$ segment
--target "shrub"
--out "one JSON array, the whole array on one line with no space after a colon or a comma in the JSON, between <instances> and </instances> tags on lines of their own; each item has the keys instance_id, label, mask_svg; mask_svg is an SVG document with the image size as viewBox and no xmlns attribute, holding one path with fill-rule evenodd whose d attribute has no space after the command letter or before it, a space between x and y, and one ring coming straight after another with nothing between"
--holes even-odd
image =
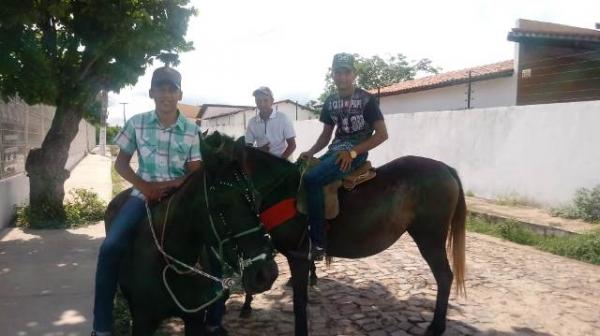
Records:
<instances>
[{"instance_id":1,"label":"shrub","mask_svg":"<svg viewBox=\"0 0 600 336\"><path fill-rule=\"evenodd\" d=\"M106 207L105 202L100 199L96 193L83 189L74 189L69 194L70 196L64 205L66 220L64 223L49 222L48 225L36 226L36 228L47 229L56 229L82 226L82 225L102 220ZM22 228L30 228L32 223L44 223L44 218L35 218L36 214L32 213L28 205L24 205L16 208L16 226Z\"/></svg>"},{"instance_id":2,"label":"shrub","mask_svg":"<svg viewBox=\"0 0 600 336\"><path fill-rule=\"evenodd\" d=\"M551 209L551 215L574 219L582 219L589 222L600 222L600 185L596 185L593 189L582 188L577 190L572 204L565 206Z\"/></svg>"}]
</instances>

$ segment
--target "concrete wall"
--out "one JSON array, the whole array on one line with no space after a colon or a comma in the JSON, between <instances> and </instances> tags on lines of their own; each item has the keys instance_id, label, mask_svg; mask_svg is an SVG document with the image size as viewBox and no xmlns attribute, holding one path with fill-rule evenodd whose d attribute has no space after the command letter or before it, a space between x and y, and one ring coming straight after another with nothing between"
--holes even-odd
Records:
<instances>
[{"instance_id":1,"label":"concrete wall","mask_svg":"<svg viewBox=\"0 0 600 336\"><path fill-rule=\"evenodd\" d=\"M547 205L555 205L572 200L575 191L582 187L591 187L600 183L600 133L597 128L600 123L600 101L570 103L503 107L449 111L409 113L401 113L385 116L390 137L388 141L370 153L370 160L378 166L404 155L419 155L443 161L457 169L463 181L465 191L471 191L478 196L493 198L514 194L532 199ZM298 154L314 144L322 128L317 120L295 122L298 148L294 154ZM243 134L243 129L230 127L219 130L237 136Z\"/></svg>"},{"instance_id":2,"label":"concrete wall","mask_svg":"<svg viewBox=\"0 0 600 336\"><path fill-rule=\"evenodd\" d=\"M382 96L380 99L380 108L384 114L389 114L426 111L455 110L465 109L467 106L467 100L468 84L460 84L451 86L421 91L388 96ZM477 108L516 105L516 78L513 76L473 82L472 87L471 108Z\"/></svg>"},{"instance_id":3,"label":"concrete wall","mask_svg":"<svg viewBox=\"0 0 600 336\"><path fill-rule=\"evenodd\" d=\"M4 179L0 179L0 228L7 226L14 215L14 209L15 205L21 205L28 202L29 192L29 180L25 173L21 173ZM65 168L71 170L75 167L80 160L84 158L91 149L96 146L95 132L95 128L86 121L82 120L79 126L79 131L73 141L69 150L69 154Z\"/></svg>"}]
</instances>

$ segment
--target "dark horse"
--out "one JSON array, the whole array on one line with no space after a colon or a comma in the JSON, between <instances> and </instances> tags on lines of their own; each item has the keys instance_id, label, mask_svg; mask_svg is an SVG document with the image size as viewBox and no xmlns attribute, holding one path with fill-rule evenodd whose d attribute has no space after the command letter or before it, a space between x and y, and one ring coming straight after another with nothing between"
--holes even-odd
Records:
<instances>
[{"instance_id":1,"label":"dark horse","mask_svg":"<svg viewBox=\"0 0 600 336\"><path fill-rule=\"evenodd\" d=\"M258 219L251 183L231 154L237 151L232 149L229 156L224 154L219 147L203 143L202 148L205 168L191 175L179 190L170 196L168 200L153 207L151 214L138 228L134 240L122 260L119 279L121 289L129 305L133 321L132 334L136 336L152 335L164 319L170 317L181 317L185 324L185 335L204 335L205 307L225 294L221 284L230 282L217 277L212 278L208 272L214 268L214 260L218 260L223 268L242 275L243 286L252 293L259 293L269 289L278 275L272 245ZM108 229L115 213L128 196L129 190L118 195L109 205L105 217ZM244 150L242 145L236 150ZM158 246L166 253L161 253Z\"/></svg>"},{"instance_id":2,"label":"dark horse","mask_svg":"<svg viewBox=\"0 0 600 336\"><path fill-rule=\"evenodd\" d=\"M465 234L466 205L461 182L456 171L442 162L422 157L406 156L392 161L378 168L376 178L358 186L352 191L339 191L340 213L336 219L329 221L327 253L329 257L362 258L376 254L391 246L406 230L410 234L433 273L437 284L437 295L433 320L427 330L427 335L440 335L445 331L448 302L453 280L459 293L464 292ZM310 263L307 259L308 241L306 215L293 214L287 218L281 218L282 223L269 231L275 247L287 257L292 274L294 294L295 334L299 336L308 334L306 309L308 276ZM244 154L246 166L255 187L261 195L261 214L277 208L290 212L286 207L295 200L301 177L300 169L297 165L252 148L247 148ZM453 265L450 269L446 245L450 250Z\"/></svg>"}]
</instances>

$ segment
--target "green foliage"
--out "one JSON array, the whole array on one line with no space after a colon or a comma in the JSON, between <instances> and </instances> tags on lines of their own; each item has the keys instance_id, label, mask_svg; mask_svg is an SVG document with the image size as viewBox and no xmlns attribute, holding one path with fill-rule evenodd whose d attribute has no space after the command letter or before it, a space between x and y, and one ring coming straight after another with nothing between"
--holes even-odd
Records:
<instances>
[{"instance_id":1,"label":"green foliage","mask_svg":"<svg viewBox=\"0 0 600 336\"><path fill-rule=\"evenodd\" d=\"M540 235L531 230L521 227L514 222L507 221L499 222L495 224L490 223L478 217L470 216L467 222L467 229L476 232L501 238L521 244L532 246L538 249L559 255L590 263L600 265L600 230L585 234L565 236L546 236Z\"/></svg>"},{"instance_id":2,"label":"green foliage","mask_svg":"<svg viewBox=\"0 0 600 336\"><path fill-rule=\"evenodd\" d=\"M376 55L369 58L362 57L358 54L354 54L357 77L357 85L362 88L368 90L388 86L403 81L415 79L416 74L420 72L436 74L441 70L439 68L432 66L430 59L422 59L415 62L408 62L405 55L399 54L390 57L386 60ZM335 92L335 85L332 78L332 69L329 67L325 79L326 83L324 91L318 98L320 102L324 102L328 95Z\"/></svg>"},{"instance_id":3,"label":"green foliage","mask_svg":"<svg viewBox=\"0 0 600 336\"><path fill-rule=\"evenodd\" d=\"M589 222L600 222L600 185L596 185L593 189L582 188L577 190L572 205L551 209L551 215L574 219L582 219Z\"/></svg>"},{"instance_id":4,"label":"green foliage","mask_svg":"<svg viewBox=\"0 0 600 336\"><path fill-rule=\"evenodd\" d=\"M189 17L195 13L195 9L187 7L189 0L155 0L139 1L135 0L111 1L69 1L63 0L39 1L5 0L0 8L0 97L6 98L18 95L30 104L41 103L58 106L59 101L91 102L101 88L116 91L128 84L134 84L152 60L158 58L171 64L177 64L177 52L192 50L192 44L185 39Z\"/></svg>"},{"instance_id":5,"label":"green foliage","mask_svg":"<svg viewBox=\"0 0 600 336\"><path fill-rule=\"evenodd\" d=\"M36 214L32 212L30 206L25 206L17 207L16 216L16 226L23 228L31 228L31 223L36 223L36 229L49 229L72 228L81 226L90 223L102 220L105 212L106 206L105 202L100 199L96 193L83 189L74 189L69 193L70 199L64 205L66 216L66 222L62 223L57 223L53 221L47 221L43 218L38 218Z\"/></svg>"},{"instance_id":6,"label":"green foliage","mask_svg":"<svg viewBox=\"0 0 600 336\"><path fill-rule=\"evenodd\" d=\"M114 140L116 136L121 129L121 126L107 126L106 131L107 143L112 145L113 143L114 145Z\"/></svg>"},{"instance_id":7,"label":"green foliage","mask_svg":"<svg viewBox=\"0 0 600 336\"><path fill-rule=\"evenodd\" d=\"M111 170L112 190L112 196L114 197L125 189L124 185L126 181L120 176L114 167L114 165L111 165Z\"/></svg>"}]
</instances>

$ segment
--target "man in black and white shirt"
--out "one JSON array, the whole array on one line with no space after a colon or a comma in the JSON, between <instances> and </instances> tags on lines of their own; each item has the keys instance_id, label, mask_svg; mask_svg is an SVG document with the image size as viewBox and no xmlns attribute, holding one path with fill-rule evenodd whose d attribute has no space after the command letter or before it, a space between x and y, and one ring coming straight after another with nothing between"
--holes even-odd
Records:
<instances>
[{"instance_id":1,"label":"man in black and white shirt","mask_svg":"<svg viewBox=\"0 0 600 336\"><path fill-rule=\"evenodd\" d=\"M367 159L368 151L378 146L388 138L385 122L375 97L364 90L355 86L356 72L354 64L354 56L346 53L339 53L334 56L332 66L332 74L337 90L326 99L320 117L323 127L321 134L311 149L299 155L304 159L311 157L328 145L335 127L335 137L328 149L327 153L320 158L320 163L315 167L310 169L304 176L304 181L308 196L308 218L314 258L319 259L324 251L324 201L323 186L344 176L364 163Z\"/></svg>"},{"instance_id":2,"label":"man in black and white shirt","mask_svg":"<svg viewBox=\"0 0 600 336\"><path fill-rule=\"evenodd\" d=\"M250 145L255 146L276 156L287 159L292 154L296 147L294 127L290 119L284 114L273 109L273 98L272 91L267 87L258 87L253 93L258 111L258 114L250 119L246 129L245 138L246 143Z\"/></svg>"}]
</instances>

